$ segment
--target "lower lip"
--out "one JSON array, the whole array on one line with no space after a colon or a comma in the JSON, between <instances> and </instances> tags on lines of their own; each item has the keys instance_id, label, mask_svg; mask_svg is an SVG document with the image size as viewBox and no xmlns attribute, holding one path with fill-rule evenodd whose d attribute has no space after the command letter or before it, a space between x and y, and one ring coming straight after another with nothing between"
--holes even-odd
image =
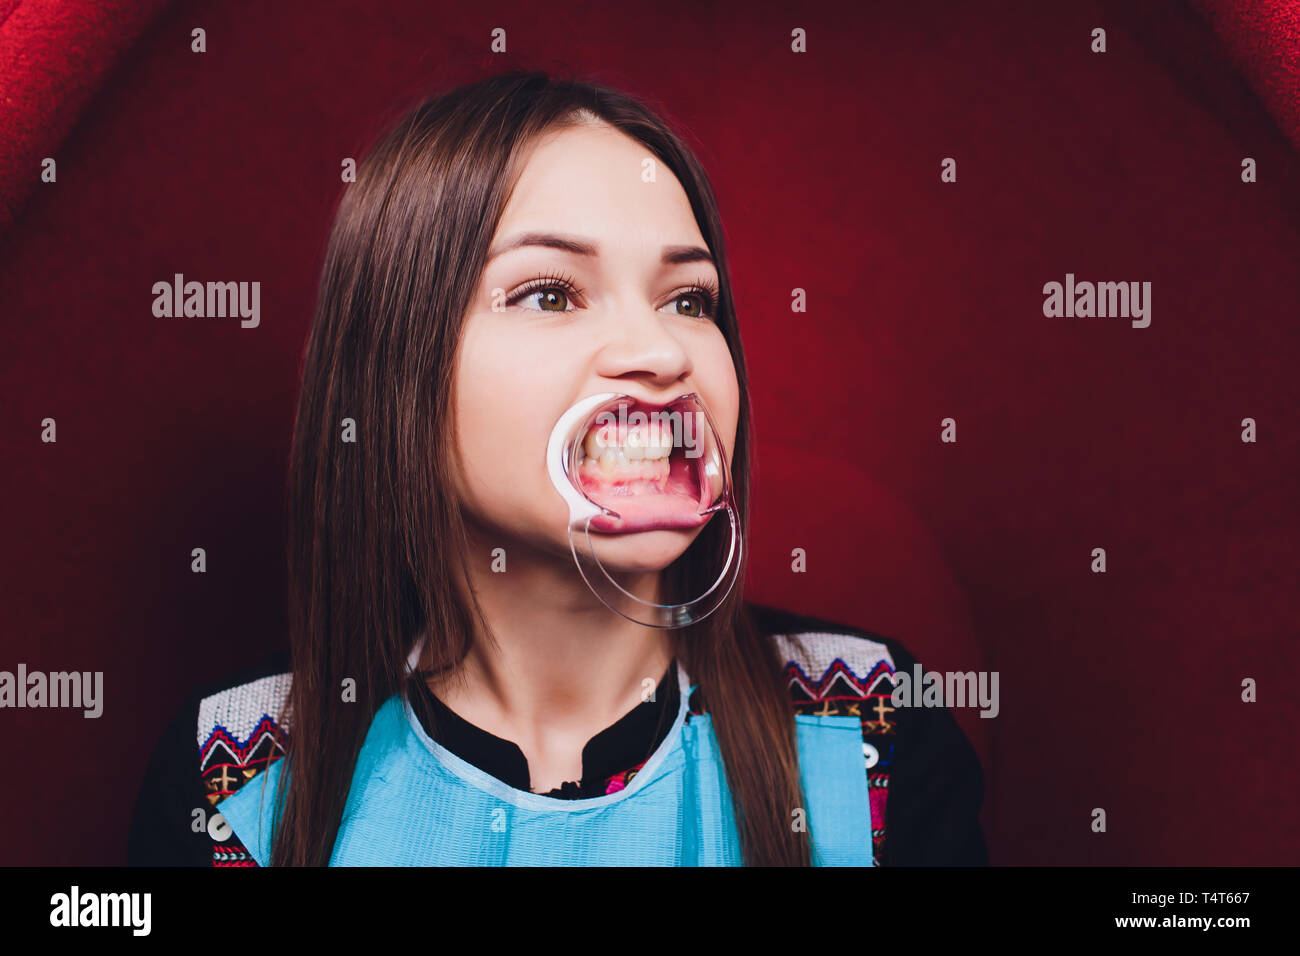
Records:
<instances>
[{"instance_id":1,"label":"lower lip","mask_svg":"<svg viewBox=\"0 0 1300 956\"><path fill-rule=\"evenodd\" d=\"M635 481L620 484L592 478L580 473L579 483L584 494L603 507L618 514L617 518L603 514L592 517L589 527L591 531L606 533L625 533L675 529L695 529L709 522L713 514L702 514L700 470L702 459L688 459L675 448L670 460L669 476L664 491L649 482Z\"/></svg>"}]
</instances>

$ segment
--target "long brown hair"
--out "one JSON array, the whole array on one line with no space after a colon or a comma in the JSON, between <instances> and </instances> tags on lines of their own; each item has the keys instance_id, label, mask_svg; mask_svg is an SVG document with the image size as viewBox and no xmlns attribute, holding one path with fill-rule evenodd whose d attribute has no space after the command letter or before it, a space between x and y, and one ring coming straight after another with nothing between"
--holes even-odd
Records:
<instances>
[{"instance_id":1,"label":"long brown hair","mask_svg":"<svg viewBox=\"0 0 1300 956\"><path fill-rule=\"evenodd\" d=\"M283 718L292 717L284 779L276 809L272 865L326 865L330 860L360 747L378 706L404 687L406 661L421 631L428 635L422 663L433 673L456 668L485 622L468 594L465 532L448 461L439 452L443 436L453 434L450 397L462 328L495 231L521 168L522 149L541 133L592 115L644 144L681 182L720 276L718 320L734 359L742 401L731 470L742 526L747 532L751 446L749 391L716 200L704 170L678 136L640 101L603 86L552 79L542 72L513 72L474 82L418 104L377 141L341 198L327 246L295 423L287 493L289 604L293 682ZM746 865L809 865L810 834L791 825L801 797L793 715L775 647L756 627L737 589L712 616L677 633L679 652L711 715L728 779ZM716 568L730 538L719 517L664 574L668 593L680 593ZM342 437L350 418L356 440ZM356 702L343 697L350 680Z\"/></svg>"}]
</instances>

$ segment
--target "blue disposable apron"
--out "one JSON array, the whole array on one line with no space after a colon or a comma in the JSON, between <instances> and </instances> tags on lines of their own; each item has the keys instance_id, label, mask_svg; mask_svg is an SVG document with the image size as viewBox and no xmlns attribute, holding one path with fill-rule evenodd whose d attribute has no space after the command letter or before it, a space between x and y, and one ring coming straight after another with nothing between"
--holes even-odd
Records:
<instances>
[{"instance_id":1,"label":"blue disposable apron","mask_svg":"<svg viewBox=\"0 0 1300 956\"><path fill-rule=\"evenodd\" d=\"M376 713L359 754L330 866L639 866L717 866L742 864L740 843L722 762L709 715L688 715L689 690L681 695L676 720L656 751L623 790L589 799L565 799L524 792L500 781L432 741L401 692L388 699ZM796 732L805 806L789 812L792 831L806 823L814 839L816 866L872 865L871 825L861 724L858 717L796 715ZM271 843L270 815L281 774L290 754L219 804L218 810L259 865L268 866ZM678 686L692 688L679 662Z\"/></svg>"}]
</instances>

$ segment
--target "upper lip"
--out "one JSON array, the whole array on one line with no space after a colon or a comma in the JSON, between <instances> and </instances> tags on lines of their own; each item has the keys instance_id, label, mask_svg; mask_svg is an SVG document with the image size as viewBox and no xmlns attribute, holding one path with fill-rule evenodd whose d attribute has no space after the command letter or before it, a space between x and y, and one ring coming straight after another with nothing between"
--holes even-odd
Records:
<instances>
[{"instance_id":1,"label":"upper lip","mask_svg":"<svg viewBox=\"0 0 1300 956\"><path fill-rule=\"evenodd\" d=\"M629 410L640 410L646 412L654 412L663 410L689 396L696 393L689 391L684 391L661 401L657 401L639 396L631 392L619 393L626 395L633 400Z\"/></svg>"}]
</instances>

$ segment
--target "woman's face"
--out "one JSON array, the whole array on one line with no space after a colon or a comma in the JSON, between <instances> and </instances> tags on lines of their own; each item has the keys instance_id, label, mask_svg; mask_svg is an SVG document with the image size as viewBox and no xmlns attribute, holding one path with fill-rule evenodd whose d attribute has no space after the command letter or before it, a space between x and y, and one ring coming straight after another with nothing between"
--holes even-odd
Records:
<instances>
[{"instance_id":1,"label":"woman's face","mask_svg":"<svg viewBox=\"0 0 1300 956\"><path fill-rule=\"evenodd\" d=\"M606 125L586 125L550 132L535 143L497 230L467 320L457 366L455 419L461 501L469 519L507 550L514 539L567 557L569 510L549 479L545 452L554 423L578 400L597 393L630 393L651 414L685 393L697 393L706 404L730 463L733 454L739 406L738 381L729 348L714 318L718 275L679 181L655 159L653 182L645 172L653 156L643 145ZM683 553L701 529L688 519L692 456L652 427L603 430L584 441L586 491L629 517L622 527L643 529L601 534L596 545L603 564L621 571L660 571Z\"/></svg>"}]
</instances>

